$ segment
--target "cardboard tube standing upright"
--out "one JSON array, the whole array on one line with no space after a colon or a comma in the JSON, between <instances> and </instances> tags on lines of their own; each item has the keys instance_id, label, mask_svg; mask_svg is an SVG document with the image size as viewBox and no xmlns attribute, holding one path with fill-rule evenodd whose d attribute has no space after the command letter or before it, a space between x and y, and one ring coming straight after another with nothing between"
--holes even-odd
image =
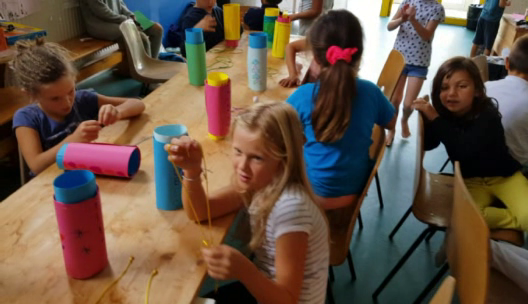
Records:
<instances>
[{"instance_id":1,"label":"cardboard tube standing upright","mask_svg":"<svg viewBox=\"0 0 528 304\"><path fill-rule=\"evenodd\" d=\"M224 19L224 29L226 44L227 47L232 48L237 48L240 38L240 4L236 3L231 3L223 5Z\"/></svg>"},{"instance_id":2,"label":"cardboard tube standing upright","mask_svg":"<svg viewBox=\"0 0 528 304\"><path fill-rule=\"evenodd\" d=\"M69 276L76 279L86 279L95 275L104 269L108 264L103 221L100 197L98 192L94 174L86 170L77 170L63 173L54 180L54 203L66 271Z\"/></svg>"},{"instance_id":3,"label":"cardboard tube standing upright","mask_svg":"<svg viewBox=\"0 0 528 304\"><path fill-rule=\"evenodd\" d=\"M280 12L279 8L265 8L265 13L263 23L263 30L267 35L267 48L272 48L273 44L274 31L275 27L275 23L280 13Z\"/></svg>"},{"instance_id":4,"label":"cardboard tube standing upright","mask_svg":"<svg viewBox=\"0 0 528 304\"><path fill-rule=\"evenodd\" d=\"M203 33L203 29L199 28L190 28L185 30L185 43L187 62L188 72L190 84L196 86L203 86L204 84L207 73L206 68L206 48Z\"/></svg>"},{"instance_id":5,"label":"cardboard tube standing upright","mask_svg":"<svg viewBox=\"0 0 528 304\"><path fill-rule=\"evenodd\" d=\"M182 195L182 185L172 164L168 159L168 153L165 149L165 145L170 143L173 138L177 138L188 134L185 125L173 124L156 127L153 134L153 144L155 172L156 202L157 208L161 210L177 210L183 208ZM183 174L180 168L177 169Z\"/></svg>"},{"instance_id":6,"label":"cardboard tube standing upright","mask_svg":"<svg viewBox=\"0 0 528 304\"><path fill-rule=\"evenodd\" d=\"M214 140L219 140L225 138L228 134L231 121L231 83L227 74L219 72L210 72L207 77L205 89L206 109L208 121L208 127L209 137Z\"/></svg>"},{"instance_id":7,"label":"cardboard tube standing upright","mask_svg":"<svg viewBox=\"0 0 528 304\"><path fill-rule=\"evenodd\" d=\"M275 24L274 37L272 51L272 56L278 58L284 58L286 46L288 45L290 37L291 26L290 17L284 14L283 16L279 16Z\"/></svg>"},{"instance_id":8,"label":"cardboard tube standing upright","mask_svg":"<svg viewBox=\"0 0 528 304\"><path fill-rule=\"evenodd\" d=\"M255 32L249 34L249 42L247 62L248 72L248 85L251 90L258 92L266 90L267 82L267 34L263 32Z\"/></svg>"}]
</instances>

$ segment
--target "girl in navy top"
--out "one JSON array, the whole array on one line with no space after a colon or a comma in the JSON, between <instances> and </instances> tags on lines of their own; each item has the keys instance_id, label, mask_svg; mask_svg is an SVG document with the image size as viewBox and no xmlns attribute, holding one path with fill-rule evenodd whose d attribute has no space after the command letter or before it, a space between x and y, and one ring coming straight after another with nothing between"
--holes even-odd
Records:
<instances>
[{"instance_id":1,"label":"girl in navy top","mask_svg":"<svg viewBox=\"0 0 528 304\"><path fill-rule=\"evenodd\" d=\"M75 79L76 73L65 49L56 44L46 43L40 39L35 42L21 41L16 44L17 53L12 65L17 83L29 96L33 103L15 112L13 120L13 125L20 150L28 166L33 174L39 173L55 162L56 154L64 142L90 142L96 139L102 126L110 125L121 119L138 115L143 112L145 107L141 100L103 96L89 91L75 91Z\"/></svg>"}]
</instances>

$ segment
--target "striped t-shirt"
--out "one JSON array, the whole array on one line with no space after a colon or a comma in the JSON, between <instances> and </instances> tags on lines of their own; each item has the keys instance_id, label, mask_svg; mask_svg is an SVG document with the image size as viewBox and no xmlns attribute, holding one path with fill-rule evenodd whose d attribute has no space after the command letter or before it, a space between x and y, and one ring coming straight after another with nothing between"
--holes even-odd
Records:
<instances>
[{"instance_id":1,"label":"striped t-shirt","mask_svg":"<svg viewBox=\"0 0 528 304\"><path fill-rule=\"evenodd\" d=\"M300 19L299 22L299 34L301 35L305 35L310 26L312 25L316 18L312 19ZM307 11L311 9L313 0L301 0L299 10L301 12ZM332 9L334 4L334 0L323 0L323 9L322 14L326 13L327 11Z\"/></svg>"},{"instance_id":2,"label":"striped t-shirt","mask_svg":"<svg viewBox=\"0 0 528 304\"><path fill-rule=\"evenodd\" d=\"M277 239L284 234L296 232L304 232L309 235L302 288L298 303L315 303L320 304L325 302L329 260L329 251L328 230L326 222L320 210L304 191L289 188L284 190L269 215L264 239L261 246L255 250L255 262L258 268L270 278L274 280L276 275L275 262L275 248ZM255 224L253 218L257 208L251 204L249 210L251 225Z\"/></svg>"}]
</instances>

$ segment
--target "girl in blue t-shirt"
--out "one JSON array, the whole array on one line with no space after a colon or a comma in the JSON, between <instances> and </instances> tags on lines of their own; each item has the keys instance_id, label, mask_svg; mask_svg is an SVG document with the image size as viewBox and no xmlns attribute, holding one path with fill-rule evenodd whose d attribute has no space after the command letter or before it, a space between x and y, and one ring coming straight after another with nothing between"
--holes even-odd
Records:
<instances>
[{"instance_id":1,"label":"girl in blue t-shirt","mask_svg":"<svg viewBox=\"0 0 528 304\"><path fill-rule=\"evenodd\" d=\"M319 201L325 209L333 209L355 203L364 186L371 170L369 155L369 148L372 142L371 137L374 123L391 129L395 123L394 108L376 85L368 81L356 77L363 50L363 31L359 21L353 14L345 10L337 10L329 12L318 19L311 29L307 39L314 55L314 59L321 68L317 81L300 86L287 100L297 111L302 123L306 140L304 152L308 176Z\"/></svg>"},{"instance_id":2,"label":"girl in blue t-shirt","mask_svg":"<svg viewBox=\"0 0 528 304\"><path fill-rule=\"evenodd\" d=\"M28 166L33 174L39 173L55 162L56 154L64 142L90 142L98 138L98 133L103 126L110 125L121 119L139 115L146 108L140 100L105 96L88 91L75 91L75 80L76 72L65 49L54 43L45 43L41 38L35 42L23 41L17 42L16 47L17 55L11 64L17 84L28 94L32 103L16 112L13 118L13 125L20 150Z\"/></svg>"}]
</instances>

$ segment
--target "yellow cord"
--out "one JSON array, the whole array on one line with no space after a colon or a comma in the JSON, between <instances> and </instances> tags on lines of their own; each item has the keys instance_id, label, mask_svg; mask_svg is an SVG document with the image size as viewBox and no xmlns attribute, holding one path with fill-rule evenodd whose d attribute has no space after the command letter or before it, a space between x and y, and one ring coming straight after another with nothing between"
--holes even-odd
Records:
<instances>
[{"instance_id":1,"label":"yellow cord","mask_svg":"<svg viewBox=\"0 0 528 304\"><path fill-rule=\"evenodd\" d=\"M190 206L201 233L202 235L202 242L205 246L209 247L209 246L213 245L212 228L212 223L210 207L209 198L207 167L205 157L202 151L202 156L204 167L204 178L206 182L206 205L208 214L209 236L209 241L203 229L192 201L188 190L183 181L183 178L180 173L176 165L173 161L172 164L180 182L181 183L188 201L190 202Z\"/></svg>"},{"instance_id":2,"label":"yellow cord","mask_svg":"<svg viewBox=\"0 0 528 304\"><path fill-rule=\"evenodd\" d=\"M158 270L156 269L155 268L152 272L148 281L146 293L145 304L148 304L149 302L149 297L151 285L153 278L158 274Z\"/></svg>"},{"instance_id":3,"label":"yellow cord","mask_svg":"<svg viewBox=\"0 0 528 304\"><path fill-rule=\"evenodd\" d=\"M134 260L134 256L130 256L129 261L126 267L118 278L115 279L112 283L107 286L96 302L96 304L100 303L103 298L108 291L115 285L120 281L120 280L126 273Z\"/></svg>"}]
</instances>

